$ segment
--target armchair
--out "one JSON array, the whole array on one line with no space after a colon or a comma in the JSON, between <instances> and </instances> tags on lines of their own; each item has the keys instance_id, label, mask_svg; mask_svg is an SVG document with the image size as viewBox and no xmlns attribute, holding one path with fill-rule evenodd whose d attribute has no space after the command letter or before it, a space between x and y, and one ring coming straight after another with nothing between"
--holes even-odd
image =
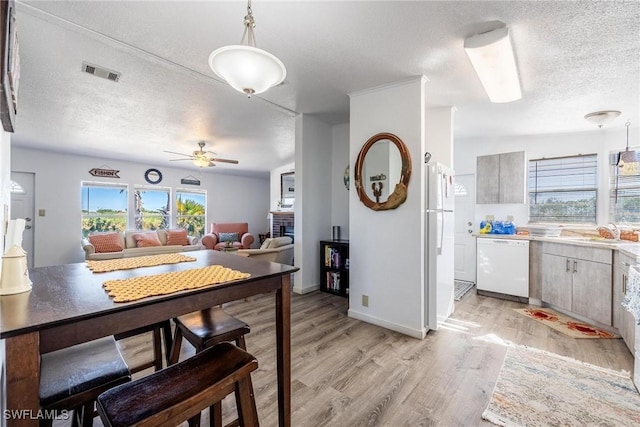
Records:
<instances>
[{"instance_id":1,"label":"armchair","mask_svg":"<svg viewBox=\"0 0 640 427\"><path fill-rule=\"evenodd\" d=\"M211 228L209 233L202 237L201 243L208 249L212 249L217 250L226 246L227 245L226 240L232 239L231 246L240 249L250 249L254 241L254 235L248 232L248 223L212 223Z\"/></svg>"}]
</instances>

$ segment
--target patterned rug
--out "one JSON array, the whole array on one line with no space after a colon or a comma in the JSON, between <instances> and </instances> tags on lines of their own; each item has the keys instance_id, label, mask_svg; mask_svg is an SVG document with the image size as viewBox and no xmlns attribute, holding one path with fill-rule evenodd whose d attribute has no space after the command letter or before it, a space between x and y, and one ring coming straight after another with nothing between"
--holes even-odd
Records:
<instances>
[{"instance_id":1,"label":"patterned rug","mask_svg":"<svg viewBox=\"0 0 640 427\"><path fill-rule=\"evenodd\" d=\"M548 308L533 308L515 309L515 311L532 319L542 323L564 334L574 338L620 338L620 336L579 321L566 316Z\"/></svg>"},{"instance_id":2,"label":"patterned rug","mask_svg":"<svg viewBox=\"0 0 640 427\"><path fill-rule=\"evenodd\" d=\"M489 405L482 415L483 419L500 426L522 426L531 427L554 426L625 426L640 425L640 397L627 373L617 372L556 355L545 351L519 346L509 348Z\"/></svg>"},{"instance_id":3,"label":"patterned rug","mask_svg":"<svg viewBox=\"0 0 640 427\"><path fill-rule=\"evenodd\" d=\"M468 291L472 289L475 284L473 282L469 282L456 280L454 282L454 296L456 301L459 301Z\"/></svg>"}]
</instances>

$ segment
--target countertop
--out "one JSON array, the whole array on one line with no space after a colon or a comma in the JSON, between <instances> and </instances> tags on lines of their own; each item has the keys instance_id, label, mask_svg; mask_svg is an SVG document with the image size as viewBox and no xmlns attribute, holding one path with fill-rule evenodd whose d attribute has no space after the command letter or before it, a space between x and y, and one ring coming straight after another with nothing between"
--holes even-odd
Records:
<instances>
[{"instance_id":1,"label":"countertop","mask_svg":"<svg viewBox=\"0 0 640 427\"><path fill-rule=\"evenodd\" d=\"M629 256L638 258L638 262L640 262L640 243L623 240L619 240L605 239L601 240L597 238L583 237L551 237L528 235L483 234L473 234L478 238L504 239L537 241L557 243L567 244L597 248L617 250Z\"/></svg>"}]
</instances>

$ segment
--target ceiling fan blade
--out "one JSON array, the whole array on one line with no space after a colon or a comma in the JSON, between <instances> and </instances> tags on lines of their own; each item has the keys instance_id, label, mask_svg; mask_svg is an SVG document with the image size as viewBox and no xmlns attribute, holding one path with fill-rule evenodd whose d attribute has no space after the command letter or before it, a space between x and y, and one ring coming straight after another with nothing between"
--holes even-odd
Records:
<instances>
[{"instance_id":1,"label":"ceiling fan blade","mask_svg":"<svg viewBox=\"0 0 640 427\"><path fill-rule=\"evenodd\" d=\"M178 155L184 156L191 157L191 155L182 153L175 152L169 151L164 150L165 153L168 153Z\"/></svg>"},{"instance_id":2,"label":"ceiling fan blade","mask_svg":"<svg viewBox=\"0 0 640 427\"><path fill-rule=\"evenodd\" d=\"M194 159L189 158L185 158L183 159L171 159L168 161L189 161Z\"/></svg>"},{"instance_id":3,"label":"ceiling fan blade","mask_svg":"<svg viewBox=\"0 0 640 427\"><path fill-rule=\"evenodd\" d=\"M226 163L237 164L239 163L238 160L225 159L219 158L212 158L211 157L210 162L221 162Z\"/></svg>"}]
</instances>

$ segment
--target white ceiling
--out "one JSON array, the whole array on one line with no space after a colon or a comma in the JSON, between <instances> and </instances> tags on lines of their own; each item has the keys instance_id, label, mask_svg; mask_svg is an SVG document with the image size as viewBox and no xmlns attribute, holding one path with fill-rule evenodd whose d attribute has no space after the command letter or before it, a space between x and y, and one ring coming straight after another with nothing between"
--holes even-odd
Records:
<instances>
[{"instance_id":1,"label":"white ceiling","mask_svg":"<svg viewBox=\"0 0 640 427\"><path fill-rule=\"evenodd\" d=\"M624 113L608 127L624 128L626 119L636 128L640 119L640 2L421 1L253 1L257 46L279 56L289 71L285 83L249 100L215 78L206 61L212 49L241 42L246 1L17 1L17 22L21 61L21 71L14 146L50 150L142 162L154 166L180 166L195 169L189 162L171 162L166 150L188 153L197 148L196 140L207 140L220 157L240 160L238 165L219 164L212 171L267 176L269 170L294 161L294 118L297 113L313 114L330 124L346 123L349 118L349 93L425 74L428 78L427 103L431 106L456 106L455 138L598 131L582 117L593 110L616 109ZM502 21L510 28L523 89L523 99L509 104L490 104L462 48L464 38L485 29L490 21ZM123 73L116 83L80 72L83 61Z\"/></svg>"}]
</instances>

